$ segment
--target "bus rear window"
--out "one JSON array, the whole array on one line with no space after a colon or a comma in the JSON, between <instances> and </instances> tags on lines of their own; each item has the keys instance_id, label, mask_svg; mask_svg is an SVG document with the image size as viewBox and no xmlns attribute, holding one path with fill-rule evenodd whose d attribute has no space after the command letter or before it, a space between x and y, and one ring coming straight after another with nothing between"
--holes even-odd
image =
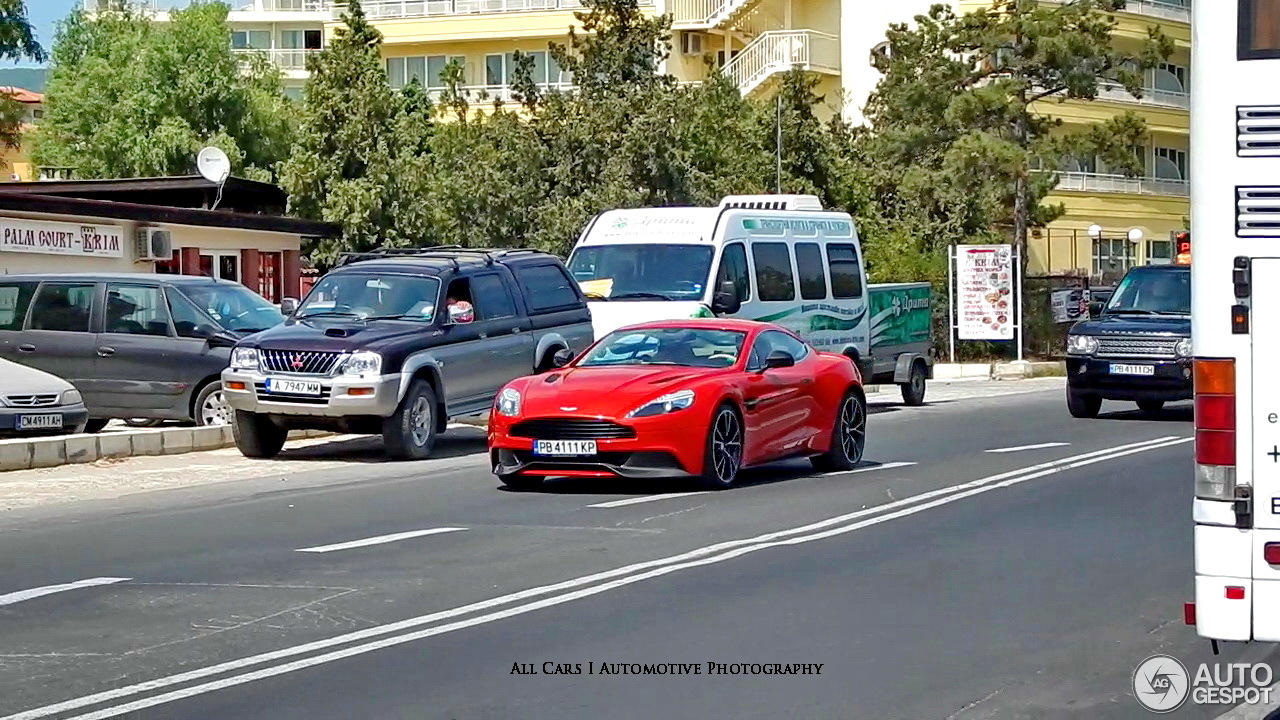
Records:
<instances>
[{"instance_id":1,"label":"bus rear window","mask_svg":"<svg viewBox=\"0 0 1280 720\"><path fill-rule=\"evenodd\" d=\"M1271 59L1280 58L1280 0L1239 0L1238 35L1238 60Z\"/></svg>"}]
</instances>

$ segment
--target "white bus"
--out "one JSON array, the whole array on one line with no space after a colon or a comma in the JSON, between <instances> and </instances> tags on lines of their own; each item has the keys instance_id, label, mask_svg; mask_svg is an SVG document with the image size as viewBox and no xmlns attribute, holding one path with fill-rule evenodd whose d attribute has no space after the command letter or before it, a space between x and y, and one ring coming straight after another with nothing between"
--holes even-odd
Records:
<instances>
[{"instance_id":1,"label":"white bus","mask_svg":"<svg viewBox=\"0 0 1280 720\"><path fill-rule=\"evenodd\" d=\"M1192 327L1194 352L1195 436L1195 484L1194 511L1195 602L1186 606L1186 619L1201 636L1216 641L1280 641L1280 366L1280 334L1276 330L1280 314L1280 81L1280 0L1220 0L1196 3L1193 10L1191 144Z\"/></svg>"}]
</instances>

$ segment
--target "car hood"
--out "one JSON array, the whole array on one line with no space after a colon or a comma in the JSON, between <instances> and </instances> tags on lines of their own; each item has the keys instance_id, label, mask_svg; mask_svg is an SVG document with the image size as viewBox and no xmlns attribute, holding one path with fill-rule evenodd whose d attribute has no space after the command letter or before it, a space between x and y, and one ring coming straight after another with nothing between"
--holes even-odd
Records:
<instances>
[{"instance_id":1,"label":"car hood","mask_svg":"<svg viewBox=\"0 0 1280 720\"><path fill-rule=\"evenodd\" d=\"M252 335L246 339L245 346L284 350L313 350L342 352L373 347L413 336L439 335L443 332L433 325L414 321L380 320L368 322L355 322L339 318L316 318L301 320L290 320L285 323Z\"/></svg>"},{"instance_id":2,"label":"car hood","mask_svg":"<svg viewBox=\"0 0 1280 720\"><path fill-rule=\"evenodd\" d=\"M548 415L599 415L617 417L624 415L644 403L661 395L681 389L691 382L726 373L733 370L663 366L659 367L630 366L626 367L602 367L572 368L529 378L522 387L522 415L529 417Z\"/></svg>"},{"instance_id":3,"label":"car hood","mask_svg":"<svg viewBox=\"0 0 1280 720\"><path fill-rule=\"evenodd\" d=\"M73 389L72 384L65 380L49 373L7 360L0 360L0 396L12 394L45 394L64 391Z\"/></svg>"},{"instance_id":4,"label":"car hood","mask_svg":"<svg viewBox=\"0 0 1280 720\"><path fill-rule=\"evenodd\" d=\"M1190 336L1191 330L1190 318L1185 316L1105 316L1079 322L1071 330L1071 334L1115 335L1168 334L1182 336Z\"/></svg>"},{"instance_id":5,"label":"car hood","mask_svg":"<svg viewBox=\"0 0 1280 720\"><path fill-rule=\"evenodd\" d=\"M615 301L588 301L595 339L600 339L619 328L638 323L665 320L676 320L697 317L711 316L710 312L702 303L695 301L646 301L619 300Z\"/></svg>"}]
</instances>

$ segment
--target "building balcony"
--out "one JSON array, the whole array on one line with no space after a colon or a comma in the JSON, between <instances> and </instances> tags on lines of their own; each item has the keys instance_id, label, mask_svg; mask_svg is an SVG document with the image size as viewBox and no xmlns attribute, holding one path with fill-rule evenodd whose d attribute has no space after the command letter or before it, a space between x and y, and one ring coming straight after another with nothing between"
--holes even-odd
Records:
<instances>
[{"instance_id":1,"label":"building balcony","mask_svg":"<svg viewBox=\"0 0 1280 720\"><path fill-rule=\"evenodd\" d=\"M723 66L722 72L731 79L744 95L749 94L774 76L795 68L827 74L840 74L840 49L838 36L811 30L782 30L762 33L754 39L729 62Z\"/></svg>"},{"instance_id":2,"label":"building balcony","mask_svg":"<svg viewBox=\"0 0 1280 720\"><path fill-rule=\"evenodd\" d=\"M1127 0L1124 8L1121 12L1146 16L1160 19L1176 21L1189 24L1191 19L1191 4L1189 0L1185 3L1173 2L1158 0ZM1048 2L1064 3L1072 0L1044 0Z\"/></svg>"},{"instance_id":3,"label":"building balcony","mask_svg":"<svg viewBox=\"0 0 1280 720\"><path fill-rule=\"evenodd\" d=\"M1142 98L1135 97L1126 90L1122 85L1107 83L1099 86L1097 99L1123 103L1169 108L1190 109L1190 97L1188 92L1177 92L1145 87L1141 90Z\"/></svg>"},{"instance_id":4,"label":"building balcony","mask_svg":"<svg viewBox=\"0 0 1280 720\"><path fill-rule=\"evenodd\" d=\"M238 55L244 55L261 54L288 75L295 76L300 73L306 74L307 58L322 51L318 49L236 49L232 51Z\"/></svg>"},{"instance_id":5,"label":"building balcony","mask_svg":"<svg viewBox=\"0 0 1280 720\"><path fill-rule=\"evenodd\" d=\"M1184 180L1144 177L1130 177L1122 175L1081 172L1060 172L1056 190L1093 193L1110 193L1180 197L1189 197L1189 182Z\"/></svg>"},{"instance_id":6,"label":"building balcony","mask_svg":"<svg viewBox=\"0 0 1280 720\"><path fill-rule=\"evenodd\" d=\"M509 85L468 85L459 86L458 90L467 96L468 102L474 107L479 107L499 101L503 104L514 104L518 102L514 95L514 88ZM554 91L565 92L571 90L575 87L572 83L539 83L538 87L544 92ZM427 93L433 102L439 102L446 91L444 88L428 88Z\"/></svg>"},{"instance_id":7,"label":"building balcony","mask_svg":"<svg viewBox=\"0 0 1280 720\"><path fill-rule=\"evenodd\" d=\"M245 12L304 13L327 13L331 4L330 0L240 0L239 4L232 0L230 3L232 11Z\"/></svg>"},{"instance_id":8,"label":"building balcony","mask_svg":"<svg viewBox=\"0 0 1280 720\"><path fill-rule=\"evenodd\" d=\"M412 18L549 11L577 11L584 8L580 0L372 0L361 5L368 19L377 20ZM330 2L331 14L335 20L340 18L346 7L345 3L334 3ZM655 0L640 0L640 6L652 6Z\"/></svg>"}]
</instances>

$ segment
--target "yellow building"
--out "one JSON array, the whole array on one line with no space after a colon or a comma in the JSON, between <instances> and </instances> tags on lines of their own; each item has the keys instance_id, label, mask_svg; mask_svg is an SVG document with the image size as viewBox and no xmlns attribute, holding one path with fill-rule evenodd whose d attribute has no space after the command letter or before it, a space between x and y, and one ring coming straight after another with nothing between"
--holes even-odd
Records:
<instances>
[{"instance_id":1,"label":"yellow building","mask_svg":"<svg viewBox=\"0 0 1280 720\"><path fill-rule=\"evenodd\" d=\"M31 162L25 144L20 144L17 148L11 149L5 148L0 150L0 182L9 182L30 181L38 178L40 173ZM0 94L9 95L23 106L22 124L21 128L24 135L34 129L39 123L43 115L43 106L44 98L42 94L16 87L0 87Z\"/></svg>"}]
</instances>

